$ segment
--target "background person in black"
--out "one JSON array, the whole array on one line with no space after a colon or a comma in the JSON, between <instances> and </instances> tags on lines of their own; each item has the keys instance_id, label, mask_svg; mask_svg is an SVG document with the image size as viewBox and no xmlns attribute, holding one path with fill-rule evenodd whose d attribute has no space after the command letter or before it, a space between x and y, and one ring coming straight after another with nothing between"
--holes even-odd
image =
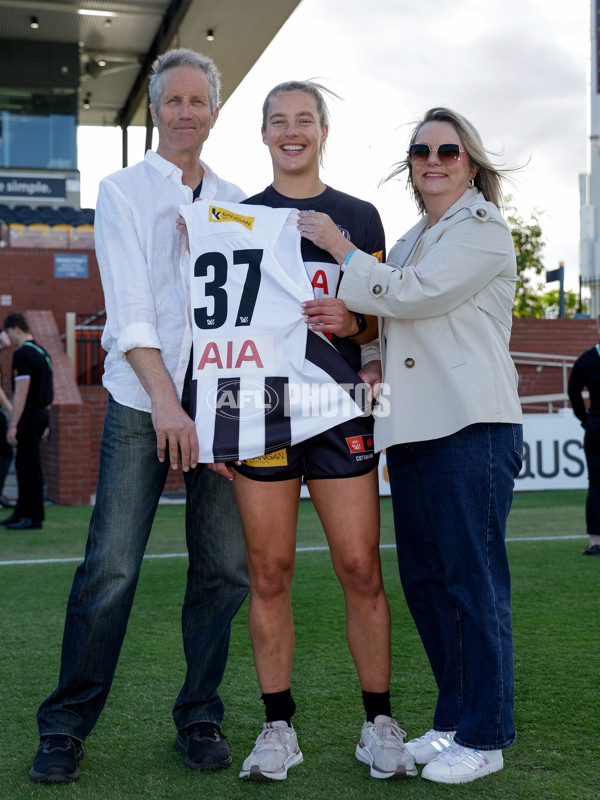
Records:
<instances>
[{"instance_id":1,"label":"background person in black","mask_svg":"<svg viewBox=\"0 0 600 800\"><path fill-rule=\"evenodd\" d=\"M34 341L25 316L21 313L16 312L5 317L4 327L12 345L17 348L13 355L12 370L13 389L12 410L7 432L7 440L9 444L17 447L16 467L19 496L13 514L1 523L11 530L41 529L44 516L44 504L43 499L44 479L41 461L40 442L49 422L48 408L53 398L52 365L48 353Z\"/></svg>"},{"instance_id":2,"label":"background person in black","mask_svg":"<svg viewBox=\"0 0 600 800\"><path fill-rule=\"evenodd\" d=\"M581 552L585 555L600 555L600 343L595 346L583 352L574 364L569 378L568 389L569 398L575 415L580 421L585 430L584 439L584 449L588 471L588 491L586 499L586 526L590 544ZM584 387L588 389L590 402L587 411L582 395ZM598 317L598 325L600 333L600 317Z\"/></svg>"},{"instance_id":3,"label":"background person in black","mask_svg":"<svg viewBox=\"0 0 600 800\"><path fill-rule=\"evenodd\" d=\"M12 405L6 395L2 387L2 374L0 369L0 506L10 508L15 505L3 496L3 491L5 480L13 458L13 447L6 441L6 436L8 424L5 412L10 416L12 409ZM10 340L4 331L0 331L0 352L5 348L10 346Z\"/></svg>"}]
</instances>

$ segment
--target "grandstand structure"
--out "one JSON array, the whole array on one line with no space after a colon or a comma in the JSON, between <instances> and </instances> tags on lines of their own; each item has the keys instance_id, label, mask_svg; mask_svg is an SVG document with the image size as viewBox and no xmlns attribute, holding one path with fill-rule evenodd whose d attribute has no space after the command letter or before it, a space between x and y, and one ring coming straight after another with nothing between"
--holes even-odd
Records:
<instances>
[{"instance_id":1,"label":"grandstand structure","mask_svg":"<svg viewBox=\"0 0 600 800\"><path fill-rule=\"evenodd\" d=\"M103 354L99 343L103 324L104 302L93 242L94 209L80 208L80 177L77 160L76 133L78 125L119 126L122 132L122 164L127 166L127 135L130 125L146 126L146 149L150 148L152 124L148 109L147 84L153 58L172 47L188 47L213 57L222 74L222 102L226 101L301 0L137 0L0 0L0 315L0 321L13 310L26 311L35 336L50 352L54 362L55 400L51 408L50 438L42 445L48 498L63 504L88 504L95 491L99 442L107 395L101 384ZM10 352L0 357L3 376L10 376ZM180 476L169 481L167 490L180 489ZM75 336L69 336L69 320L75 319Z\"/></svg>"}]
</instances>

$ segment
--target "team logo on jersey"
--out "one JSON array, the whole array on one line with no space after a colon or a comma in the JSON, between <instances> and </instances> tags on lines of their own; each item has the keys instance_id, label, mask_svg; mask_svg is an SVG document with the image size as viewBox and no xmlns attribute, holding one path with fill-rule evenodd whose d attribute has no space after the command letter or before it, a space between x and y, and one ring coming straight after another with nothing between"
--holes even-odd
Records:
<instances>
[{"instance_id":1,"label":"team logo on jersey","mask_svg":"<svg viewBox=\"0 0 600 800\"><path fill-rule=\"evenodd\" d=\"M283 449L257 457L246 460L245 459L242 464L253 467L262 467L287 466L288 462L287 455L287 449L283 447Z\"/></svg>"},{"instance_id":2,"label":"team logo on jersey","mask_svg":"<svg viewBox=\"0 0 600 800\"><path fill-rule=\"evenodd\" d=\"M242 225L249 230L252 230L255 217L244 216L220 207L211 205L209 207L209 222L215 223L226 222L236 222Z\"/></svg>"},{"instance_id":3,"label":"team logo on jersey","mask_svg":"<svg viewBox=\"0 0 600 800\"><path fill-rule=\"evenodd\" d=\"M383 261L383 251L381 250L379 251L373 252L372 255L377 258L380 263Z\"/></svg>"},{"instance_id":4,"label":"team logo on jersey","mask_svg":"<svg viewBox=\"0 0 600 800\"><path fill-rule=\"evenodd\" d=\"M238 378L222 381L207 394L206 403L214 412L216 416L239 420L241 411L245 419L260 418L267 416L275 410L279 403L279 398L276 392L270 387L261 382L248 380L241 381Z\"/></svg>"},{"instance_id":5,"label":"team logo on jersey","mask_svg":"<svg viewBox=\"0 0 600 800\"><path fill-rule=\"evenodd\" d=\"M363 453L373 451L373 439L371 435L359 435L361 436L349 437L346 438L346 442L351 453Z\"/></svg>"}]
</instances>

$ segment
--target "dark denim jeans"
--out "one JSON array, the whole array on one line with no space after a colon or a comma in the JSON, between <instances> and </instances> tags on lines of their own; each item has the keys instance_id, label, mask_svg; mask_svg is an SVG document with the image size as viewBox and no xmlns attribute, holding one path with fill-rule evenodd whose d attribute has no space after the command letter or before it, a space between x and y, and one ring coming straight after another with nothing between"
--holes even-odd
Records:
<instances>
[{"instance_id":1,"label":"dark denim jeans","mask_svg":"<svg viewBox=\"0 0 600 800\"><path fill-rule=\"evenodd\" d=\"M584 449L588 473L588 490L586 498L586 530L589 535L600 535L600 428L594 427L585 428L584 441Z\"/></svg>"},{"instance_id":2,"label":"dark denim jeans","mask_svg":"<svg viewBox=\"0 0 600 800\"><path fill-rule=\"evenodd\" d=\"M387 460L392 496L399 568L405 596L428 656L438 687L438 699L433 721L436 730L457 730L455 741L464 746L486 750L506 748L514 742L516 735L513 718L514 686L510 575L505 545L506 522L513 496L514 480L522 465L522 426L507 424L474 424L448 437L387 448Z\"/></svg>"},{"instance_id":3,"label":"dark denim jeans","mask_svg":"<svg viewBox=\"0 0 600 800\"><path fill-rule=\"evenodd\" d=\"M157 507L168 473L168 463L160 464L156 455L156 437L149 414L120 405L110 396L101 443L97 493L83 563L77 568L67 608L59 683L53 694L41 704L38 715L40 735L63 733L83 741L93 729L109 693L125 633L143 557ZM178 730L197 721L222 722L223 704L217 692L227 660L231 621L248 593L245 546L238 511L230 482L201 465L186 474L186 535L189 564L182 619L187 675L172 713Z\"/></svg>"}]
</instances>

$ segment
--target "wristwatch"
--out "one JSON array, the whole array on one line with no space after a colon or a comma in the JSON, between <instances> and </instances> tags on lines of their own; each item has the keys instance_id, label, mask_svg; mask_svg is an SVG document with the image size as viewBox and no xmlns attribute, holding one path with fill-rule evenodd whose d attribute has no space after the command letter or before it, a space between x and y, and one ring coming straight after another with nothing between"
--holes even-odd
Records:
<instances>
[{"instance_id":1,"label":"wristwatch","mask_svg":"<svg viewBox=\"0 0 600 800\"><path fill-rule=\"evenodd\" d=\"M352 338L364 333L367 327L367 322L364 315L355 312L355 316L358 327L358 331L355 333L348 336L347 338Z\"/></svg>"}]
</instances>

